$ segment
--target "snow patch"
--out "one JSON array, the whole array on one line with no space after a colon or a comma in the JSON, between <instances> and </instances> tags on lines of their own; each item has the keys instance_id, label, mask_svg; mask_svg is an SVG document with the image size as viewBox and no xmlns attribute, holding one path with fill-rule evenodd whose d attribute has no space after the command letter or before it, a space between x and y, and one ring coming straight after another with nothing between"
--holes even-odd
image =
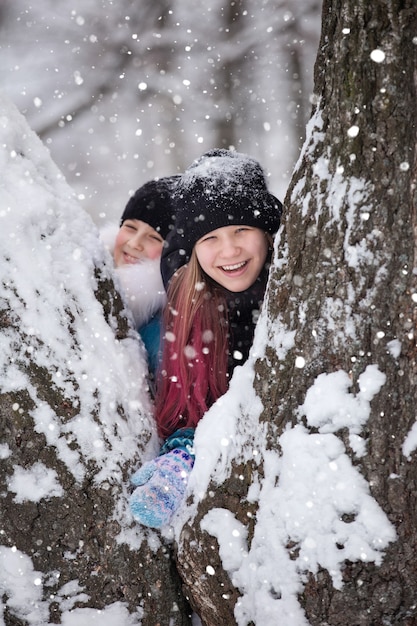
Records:
<instances>
[{"instance_id":1,"label":"snow patch","mask_svg":"<svg viewBox=\"0 0 417 626\"><path fill-rule=\"evenodd\" d=\"M38 502L42 499L48 499L52 497L59 497L63 495L64 491L59 483L58 476L55 470L47 467L42 462L36 462L31 467L25 468L18 466L14 466L14 473L9 480L8 485L9 490L15 493L14 502L21 503L27 501Z\"/></svg>"},{"instance_id":2,"label":"snow patch","mask_svg":"<svg viewBox=\"0 0 417 626\"><path fill-rule=\"evenodd\" d=\"M416 421L407 435L403 444L402 449L404 456L411 460L411 456L413 452L417 449L417 421Z\"/></svg>"},{"instance_id":3,"label":"snow patch","mask_svg":"<svg viewBox=\"0 0 417 626\"><path fill-rule=\"evenodd\" d=\"M217 508L209 511L201 521L201 528L206 531L211 535L217 538L219 545L219 552L223 566L229 573L232 573L240 568L242 561L248 554L247 537L247 530L243 524L241 524L229 510Z\"/></svg>"}]
</instances>

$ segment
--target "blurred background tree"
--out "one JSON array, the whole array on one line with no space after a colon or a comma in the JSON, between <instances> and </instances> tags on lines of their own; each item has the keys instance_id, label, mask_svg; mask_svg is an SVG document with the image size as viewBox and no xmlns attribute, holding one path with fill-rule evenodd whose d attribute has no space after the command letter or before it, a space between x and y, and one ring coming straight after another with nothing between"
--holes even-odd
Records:
<instances>
[{"instance_id":1,"label":"blurred background tree","mask_svg":"<svg viewBox=\"0 0 417 626\"><path fill-rule=\"evenodd\" d=\"M84 207L97 223L119 216L131 192L151 177L171 174L188 166L193 159L212 147L233 147L258 158L268 174L271 190L283 199L304 138L305 126L310 114L314 64L320 32L321 0L262 0L255 4L248 1L194 0L192 5L186 0L74 0L70 3L59 0L40 0L30 5L23 0L1 0L0 5L0 79L3 91L11 98L46 145Z\"/></svg>"}]
</instances>

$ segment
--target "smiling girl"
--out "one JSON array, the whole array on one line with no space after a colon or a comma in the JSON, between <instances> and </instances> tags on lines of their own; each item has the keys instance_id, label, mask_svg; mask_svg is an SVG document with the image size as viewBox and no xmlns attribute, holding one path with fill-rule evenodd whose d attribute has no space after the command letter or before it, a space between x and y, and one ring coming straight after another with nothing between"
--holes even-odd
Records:
<instances>
[{"instance_id":1,"label":"smiling girl","mask_svg":"<svg viewBox=\"0 0 417 626\"><path fill-rule=\"evenodd\" d=\"M129 200L124 210L119 224L108 224L101 231L101 237L113 257L116 275L120 282L121 288L137 329L146 348L151 381L158 366L160 354L160 341L161 313L166 301L166 295L160 271L160 260L165 240L174 223L174 209L172 203L172 194L178 175L151 180L141 186Z\"/></svg>"},{"instance_id":2,"label":"smiling girl","mask_svg":"<svg viewBox=\"0 0 417 626\"><path fill-rule=\"evenodd\" d=\"M164 241L163 235L149 224L139 219L134 219L130 218L123 222L116 237L113 256L116 268L125 265L137 264L146 259L160 259Z\"/></svg>"},{"instance_id":3,"label":"smiling girl","mask_svg":"<svg viewBox=\"0 0 417 626\"><path fill-rule=\"evenodd\" d=\"M167 286L168 304L165 308L164 319L165 331L161 366L156 396L156 418L160 436L165 441L159 457L139 470L131 480L137 487L131 498L131 509L135 519L143 524L158 527L167 523L181 502L194 459L193 440L194 429L206 411L227 389L234 367L247 359L265 292L272 251L272 238L280 224L282 205L267 189L263 170L257 161L243 154L225 150L212 150L193 163L178 180L174 196L176 219L161 258L162 275Z\"/></svg>"}]
</instances>

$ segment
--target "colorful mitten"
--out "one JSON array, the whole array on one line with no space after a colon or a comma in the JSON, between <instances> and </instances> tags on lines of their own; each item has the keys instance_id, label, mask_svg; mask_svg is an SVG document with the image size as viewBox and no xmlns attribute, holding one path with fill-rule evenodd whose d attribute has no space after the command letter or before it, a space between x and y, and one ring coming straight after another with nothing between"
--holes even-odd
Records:
<instances>
[{"instance_id":1,"label":"colorful mitten","mask_svg":"<svg viewBox=\"0 0 417 626\"><path fill-rule=\"evenodd\" d=\"M136 488L130 498L130 509L135 520L144 525L154 528L159 528L169 523L172 516L182 503L189 475L194 463L194 457L185 450L177 448L143 465L131 478L131 482Z\"/></svg>"}]
</instances>

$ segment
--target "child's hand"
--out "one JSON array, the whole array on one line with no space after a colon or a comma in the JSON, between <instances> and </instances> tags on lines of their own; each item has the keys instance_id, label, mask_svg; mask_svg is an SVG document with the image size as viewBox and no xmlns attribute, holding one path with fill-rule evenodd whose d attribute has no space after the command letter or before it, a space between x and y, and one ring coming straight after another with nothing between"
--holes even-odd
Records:
<instances>
[{"instance_id":1,"label":"child's hand","mask_svg":"<svg viewBox=\"0 0 417 626\"><path fill-rule=\"evenodd\" d=\"M185 449L175 449L143 465L131 478L131 482L136 488L130 498L130 509L135 520L144 525L155 528L159 528L169 523L172 516L182 503L189 475L194 463L194 458Z\"/></svg>"},{"instance_id":2,"label":"child's hand","mask_svg":"<svg viewBox=\"0 0 417 626\"><path fill-rule=\"evenodd\" d=\"M154 459L151 461L146 463L141 467L131 476L130 481L133 486L137 487L146 484L152 476L158 467Z\"/></svg>"}]
</instances>

